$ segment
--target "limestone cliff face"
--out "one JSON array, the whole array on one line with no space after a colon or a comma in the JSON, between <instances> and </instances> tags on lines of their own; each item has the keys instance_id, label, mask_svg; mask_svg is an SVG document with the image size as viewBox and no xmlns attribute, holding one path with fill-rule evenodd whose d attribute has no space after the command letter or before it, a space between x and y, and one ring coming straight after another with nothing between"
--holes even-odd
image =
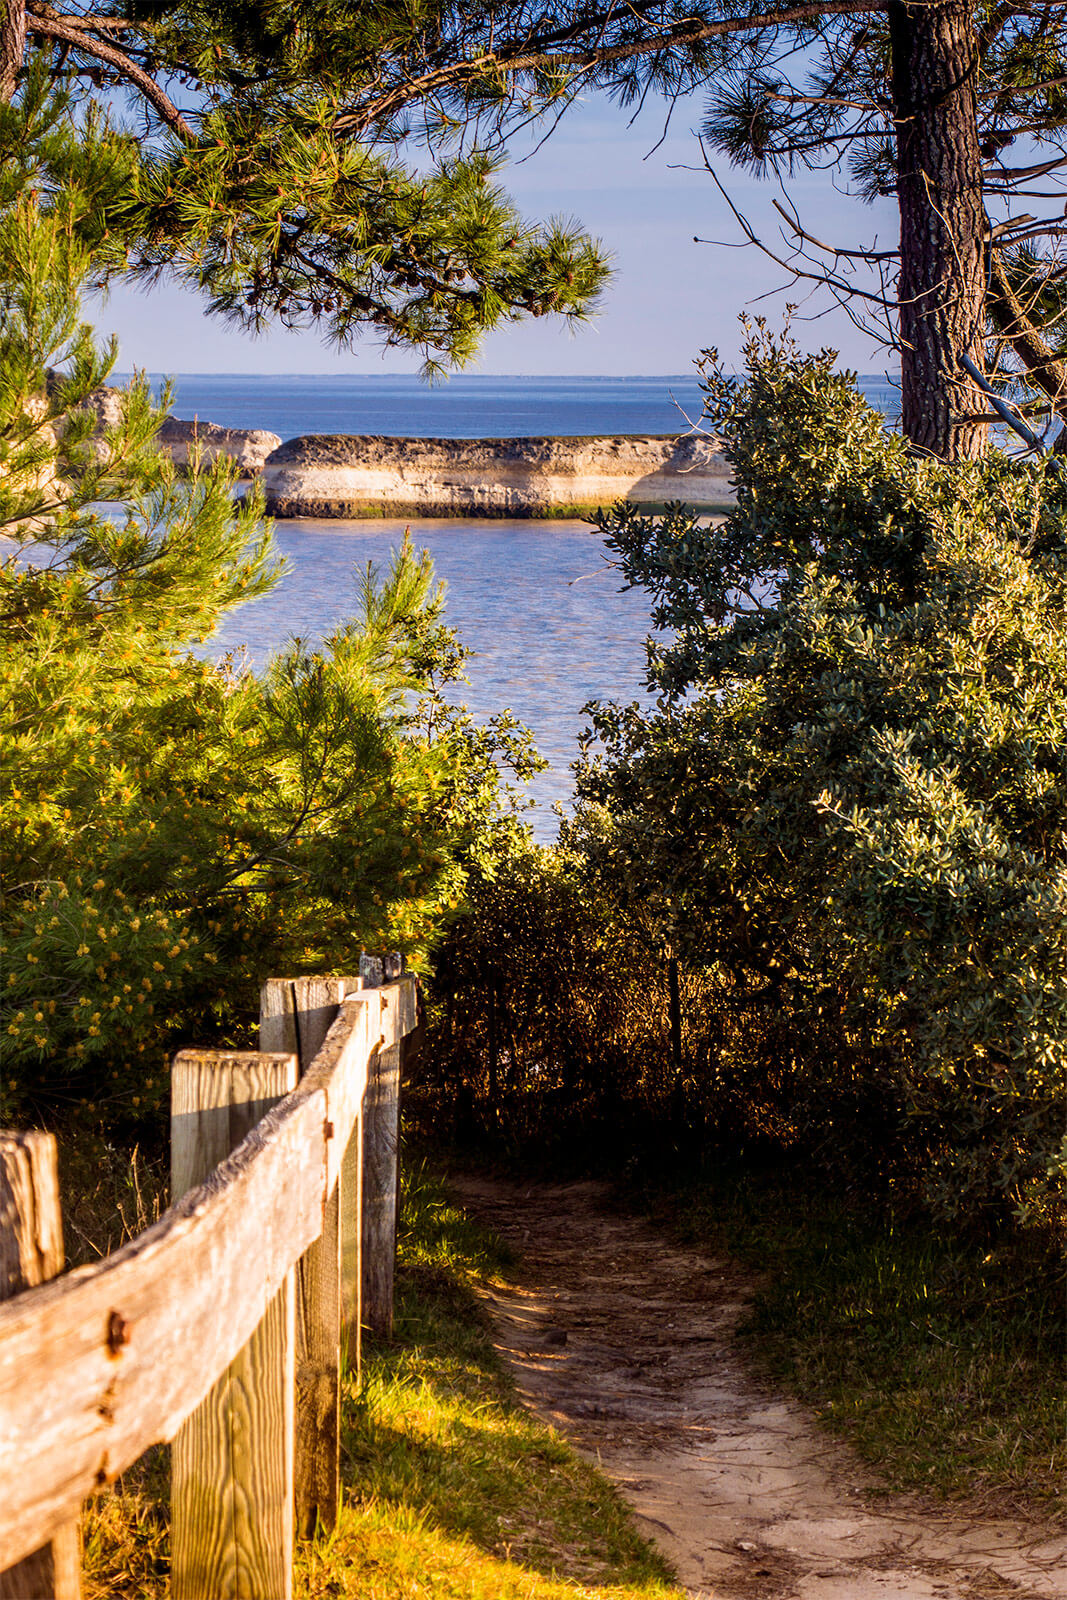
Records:
<instances>
[{"instance_id":1,"label":"limestone cliff face","mask_svg":"<svg viewBox=\"0 0 1067 1600\"><path fill-rule=\"evenodd\" d=\"M282 443L279 436L266 430L252 429L233 429L210 423L184 420L169 416L162 423L157 436L158 447L179 466L188 467L195 453L203 469L221 455L233 457L242 475L259 475L271 453Z\"/></svg>"},{"instance_id":2,"label":"limestone cliff face","mask_svg":"<svg viewBox=\"0 0 1067 1600\"><path fill-rule=\"evenodd\" d=\"M624 497L645 505L680 499L694 506L719 509L734 501L728 465L711 438L643 436L453 440L310 434L287 442L268 457L262 475L269 513L279 517L363 517L381 515L488 517L547 517L581 513Z\"/></svg>"},{"instance_id":3,"label":"limestone cliff face","mask_svg":"<svg viewBox=\"0 0 1067 1600\"><path fill-rule=\"evenodd\" d=\"M159 450L181 467L188 467L192 456L197 450L201 469L207 468L220 454L234 458L242 475L259 475L269 454L281 444L280 436L265 430L228 428L208 422L180 419L168 414L161 424L156 440ZM102 436L106 428L116 426L120 420L123 395L121 390L106 386L92 392L84 404L96 412L95 445L98 454L103 451Z\"/></svg>"}]
</instances>

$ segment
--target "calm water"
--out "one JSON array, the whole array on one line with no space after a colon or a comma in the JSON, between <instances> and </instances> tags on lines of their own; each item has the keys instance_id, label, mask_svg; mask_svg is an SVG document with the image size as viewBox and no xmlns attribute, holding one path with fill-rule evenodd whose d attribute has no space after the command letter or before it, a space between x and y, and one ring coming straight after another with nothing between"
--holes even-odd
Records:
<instances>
[{"instance_id":1,"label":"calm water","mask_svg":"<svg viewBox=\"0 0 1067 1600\"><path fill-rule=\"evenodd\" d=\"M529 786L536 805L529 818L537 836L544 841L554 838L557 824L551 805L570 796L576 732L585 724L580 707L591 698L640 698L644 640L649 628L648 607L641 591L620 592L619 575L609 568L603 543L586 525L575 523L425 521L411 524L415 544L431 552L438 575L448 583L448 618L476 654L468 669L472 684L457 695L481 720L508 706L533 729L539 749L552 765ZM320 637L354 610L355 576L370 560L383 565L402 539L405 523L393 521L306 521L278 523L275 539L293 569L273 593L238 610L211 643L213 653L245 645L254 661L262 662L279 639L289 634Z\"/></svg>"},{"instance_id":2,"label":"calm water","mask_svg":"<svg viewBox=\"0 0 1067 1600\"><path fill-rule=\"evenodd\" d=\"M448 619L475 653L463 699L479 718L508 706L530 727L552 767L530 787L537 804L530 820L539 839L552 839L557 829L552 804L570 797L576 734L586 722L580 708L591 698L639 699L649 617L643 593L622 591L600 539L583 523L414 521L413 540L431 551L439 575L448 582ZM412 437L469 437L680 432L700 413L699 387L693 374L627 378L500 378L461 375L431 389L413 377L259 377L179 374L175 414L231 426L269 428L284 439L315 432L371 433ZM403 522L300 521L278 523L276 538L292 569L273 594L236 612L210 645L212 654L245 646L254 662L262 663L279 641L294 633L318 640L354 609L354 574L370 560L384 564L403 536ZM860 380L868 399L893 416L897 395L884 376Z\"/></svg>"},{"instance_id":3,"label":"calm water","mask_svg":"<svg viewBox=\"0 0 1067 1600\"><path fill-rule=\"evenodd\" d=\"M683 432L700 414L700 390L694 373L648 377L498 377L460 374L432 388L413 376L244 376L177 374L174 414L228 426L269 429L285 440L306 433L343 433L445 438ZM896 390L884 376L868 375L860 379L861 388L874 405L895 416L899 408Z\"/></svg>"}]
</instances>

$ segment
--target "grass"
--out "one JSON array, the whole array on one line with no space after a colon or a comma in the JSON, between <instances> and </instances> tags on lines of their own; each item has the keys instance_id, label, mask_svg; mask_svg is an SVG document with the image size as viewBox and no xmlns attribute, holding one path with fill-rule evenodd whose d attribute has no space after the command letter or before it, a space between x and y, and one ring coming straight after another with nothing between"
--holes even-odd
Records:
<instances>
[{"instance_id":1,"label":"grass","mask_svg":"<svg viewBox=\"0 0 1067 1600\"><path fill-rule=\"evenodd\" d=\"M638 1536L622 1503L606 1480L553 1432L522 1410L495 1350L472 1283L501 1273L507 1262L492 1239L465 1219L433 1176L422 1169L406 1179L394 1338L366 1351L362 1391L348 1383L343 1410L343 1510L334 1531L298 1548L294 1592L308 1600L671 1600L681 1600L662 1559ZM168 1451L151 1451L113 1490L86 1508L86 1600L161 1600L168 1590L169 1538L166 1520ZM89 1209L102 1216L98 1195Z\"/></svg>"},{"instance_id":2,"label":"grass","mask_svg":"<svg viewBox=\"0 0 1067 1600\"><path fill-rule=\"evenodd\" d=\"M831 1430L847 1439L889 1487L975 1502L984 1510L1058 1516L1067 1511L1067 1405L1064 1390L1067 1313L1063 1277L1036 1250L1030 1257L1017 1245L994 1246L948 1237L928 1221L871 1215L869 1198L862 1207L790 1184L788 1176L723 1172L655 1192L651 1209L686 1240L729 1253L762 1275L742 1336L757 1368L801 1398Z\"/></svg>"}]
</instances>

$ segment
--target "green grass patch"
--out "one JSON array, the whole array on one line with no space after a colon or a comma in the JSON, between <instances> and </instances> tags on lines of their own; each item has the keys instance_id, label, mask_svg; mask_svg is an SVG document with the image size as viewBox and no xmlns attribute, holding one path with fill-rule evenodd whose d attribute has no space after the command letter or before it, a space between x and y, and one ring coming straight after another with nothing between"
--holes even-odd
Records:
<instances>
[{"instance_id":1,"label":"green grass patch","mask_svg":"<svg viewBox=\"0 0 1067 1600\"><path fill-rule=\"evenodd\" d=\"M877 1470L887 1487L993 1501L1006 1511L1064 1514L1067 1420L1064 1386L1067 1312L1062 1271L1036 1252L1027 1255L1014 1241L993 1245L948 1237L927 1220L872 1216L869 1198L863 1206L808 1190L784 1177L723 1172L653 1193L652 1210L685 1240L728 1253L764 1276L740 1334L759 1369L796 1395Z\"/></svg>"},{"instance_id":2,"label":"green grass patch","mask_svg":"<svg viewBox=\"0 0 1067 1600\"><path fill-rule=\"evenodd\" d=\"M523 1411L496 1351L473 1284L504 1272L508 1259L498 1243L466 1219L431 1173L421 1170L405 1178L394 1337L365 1351L362 1390L348 1383L343 1412L343 1509L335 1530L297 1548L295 1583L297 1600L673 1600L681 1600L664 1562L637 1534L628 1512L608 1482L552 1431ZM153 1450L111 1491L86 1507L86 1600L163 1600L169 1585L168 1450ZM103 1211L93 1188L95 1226L102 1226Z\"/></svg>"},{"instance_id":3,"label":"green grass patch","mask_svg":"<svg viewBox=\"0 0 1067 1600\"><path fill-rule=\"evenodd\" d=\"M498 1277L507 1266L507 1254L485 1232L469 1222L434 1177L422 1168L407 1185L400 1250L395 1339L368 1353L362 1393L347 1415L345 1476L357 1501L350 1507L352 1555L360 1574L341 1593L381 1600L417 1593L485 1600L512 1596L543 1600L587 1595L651 1600L675 1594L664 1561L637 1535L628 1512L608 1482L554 1433L517 1405L511 1380L501 1364L472 1284ZM433 1586L408 1586L412 1560L433 1572Z\"/></svg>"}]
</instances>

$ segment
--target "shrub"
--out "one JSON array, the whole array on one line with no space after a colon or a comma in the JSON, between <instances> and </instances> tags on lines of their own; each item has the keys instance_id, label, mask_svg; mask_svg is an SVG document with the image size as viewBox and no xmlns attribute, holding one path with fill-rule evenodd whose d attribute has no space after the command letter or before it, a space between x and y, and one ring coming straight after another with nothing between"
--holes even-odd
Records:
<instances>
[{"instance_id":1,"label":"shrub","mask_svg":"<svg viewBox=\"0 0 1067 1600\"><path fill-rule=\"evenodd\" d=\"M723 973L725 1006L789 1020L788 1094L794 1126L832 1118L842 1160L881 1137L923 1172L925 1198L945 1215L977 1222L1010 1212L1021 1222L1061 1227L1067 1163L1062 1111L1067 1080L1067 540L1067 485L1057 462L1010 459L998 452L956 467L914 458L834 365L832 351L806 358L755 329L742 382L704 361L708 421L721 436L739 489L736 510L718 527L677 506L652 519L623 504L598 519L630 582L650 589L665 638L650 645L649 682L662 695L656 710L600 706L594 724L606 750L584 764L579 789L599 820L591 860L632 896L656 897L671 938L696 962Z\"/></svg>"}]
</instances>

